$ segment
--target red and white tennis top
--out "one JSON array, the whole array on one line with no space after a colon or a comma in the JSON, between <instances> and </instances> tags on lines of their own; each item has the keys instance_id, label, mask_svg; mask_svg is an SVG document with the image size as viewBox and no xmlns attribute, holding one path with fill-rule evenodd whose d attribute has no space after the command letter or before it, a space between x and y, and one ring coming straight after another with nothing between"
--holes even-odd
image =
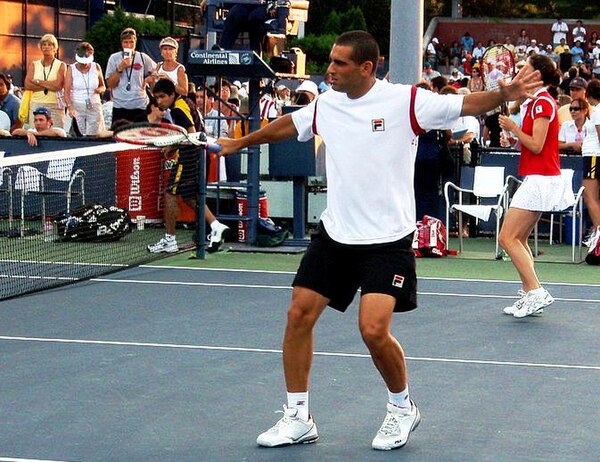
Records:
<instances>
[{"instance_id":1,"label":"red and white tennis top","mask_svg":"<svg viewBox=\"0 0 600 462\"><path fill-rule=\"evenodd\" d=\"M463 95L439 95L423 89L378 80L368 93L357 99L350 99L346 94L332 90L322 94L309 105L292 113L292 120L298 132L298 141L307 141L316 134L321 136L326 146L327 193L327 206L321 217L328 234L338 242L348 244L368 244L392 242L408 235L415 230L414 167L417 145L417 136L427 130L450 128L461 114Z\"/></svg>"},{"instance_id":2,"label":"red and white tennis top","mask_svg":"<svg viewBox=\"0 0 600 462\"><path fill-rule=\"evenodd\" d=\"M523 132L528 135L532 135L534 121L539 118L550 118L548 130L544 144L540 153L535 154L528 149L522 144L519 168L519 175L523 176L530 175L538 175L551 176L560 175L560 164L559 157L558 136L560 129L560 125L557 115L556 103L553 97L549 94L544 87L535 93L533 99L526 100L521 106L522 128Z\"/></svg>"}]
</instances>

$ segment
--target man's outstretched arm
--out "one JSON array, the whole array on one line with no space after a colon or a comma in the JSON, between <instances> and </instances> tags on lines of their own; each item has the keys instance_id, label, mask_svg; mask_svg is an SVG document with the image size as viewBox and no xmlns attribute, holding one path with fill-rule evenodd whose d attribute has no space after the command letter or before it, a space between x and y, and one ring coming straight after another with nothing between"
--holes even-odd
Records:
<instances>
[{"instance_id":1,"label":"man's outstretched arm","mask_svg":"<svg viewBox=\"0 0 600 462\"><path fill-rule=\"evenodd\" d=\"M257 145L284 140L297 137L298 133L292 119L291 113L274 120L260 130L251 133L239 139L224 138L222 137L218 139L217 143L221 145L222 149L218 154L225 155L237 152L242 149L253 145Z\"/></svg>"}]
</instances>

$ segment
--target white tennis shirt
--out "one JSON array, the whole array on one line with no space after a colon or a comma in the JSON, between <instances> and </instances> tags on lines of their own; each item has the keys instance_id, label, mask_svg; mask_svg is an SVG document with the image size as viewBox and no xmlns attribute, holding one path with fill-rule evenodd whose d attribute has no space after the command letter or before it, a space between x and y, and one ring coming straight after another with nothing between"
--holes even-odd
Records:
<instances>
[{"instance_id":1,"label":"white tennis shirt","mask_svg":"<svg viewBox=\"0 0 600 462\"><path fill-rule=\"evenodd\" d=\"M325 92L309 105L292 113L292 120L299 134L298 141L306 141L314 136L313 124L326 145L327 191L327 206L321 217L327 232L335 241L346 244L370 244L392 242L407 236L415 230L414 165L417 147L417 136L427 130L452 127L460 115L464 96L460 95L440 95L408 85L393 84L378 79L368 93L357 99L349 99L345 93L334 91Z\"/></svg>"}]
</instances>

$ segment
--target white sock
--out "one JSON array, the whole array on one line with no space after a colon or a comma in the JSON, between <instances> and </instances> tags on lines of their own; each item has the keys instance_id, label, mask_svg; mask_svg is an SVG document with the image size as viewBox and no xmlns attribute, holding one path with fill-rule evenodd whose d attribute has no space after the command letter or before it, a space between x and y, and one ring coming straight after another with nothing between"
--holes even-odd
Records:
<instances>
[{"instance_id":1,"label":"white sock","mask_svg":"<svg viewBox=\"0 0 600 462\"><path fill-rule=\"evenodd\" d=\"M305 421L309 421L309 414L308 391L306 392L292 393L288 392L287 394L288 408L297 409L297 417Z\"/></svg>"},{"instance_id":2,"label":"white sock","mask_svg":"<svg viewBox=\"0 0 600 462\"><path fill-rule=\"evenodd\" d=\"M408 385L403 391L397 393L391 392L388 388L388 399L391 404L399 408L410 410L411 409L411 405L409 397Z\"/></svg>"},{"instance_id":3,"label":"white sock","mask_svg":"<svg viewBox=\"0 0 600 462\"><path fill-rule=\"evenodd\" d=\"M176 240L176 235L172 234L165 233L165 239L168 241L172 241Z\"/></svg>"}]
</instances>

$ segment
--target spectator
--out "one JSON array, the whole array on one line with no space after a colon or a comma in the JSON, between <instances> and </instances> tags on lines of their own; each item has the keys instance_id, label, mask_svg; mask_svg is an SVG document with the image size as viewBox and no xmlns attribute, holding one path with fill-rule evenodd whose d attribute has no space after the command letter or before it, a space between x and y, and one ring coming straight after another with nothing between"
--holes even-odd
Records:
<instances>
[{"instance_id":1,"label":"spectator","mask_svg":"<svg viewBox=\"0 0 600 462\"><path fill-rule=\"evenodd\" d=\"M276 19L277 15L277 2L273 1L269 1L265 4L234 4L231 8L226 18L223 29L220 41L220 47L226 50L232 50L241 31L246 31L249 33L250 43L250 48L258 53L261 53L264 37L270 29L268 23Z\"/></svg>"},{"instance_id":2,"label":"spectator","mask_svg":"<svg viewBox=\"0 0 600 462\"><path fill-rule=\"evenodd\" d=\"M314 100L318 95L318 89L317 85L313 82L309 80L304 80L296 89L296 96L294 104L299 105L304 105L308 104Z\"/></svg>"},{"instance_id":3,"label":"spectator","mask_svg":"<svg viewBox=\"0 0 600 462\"><path fill-rule=\"evenodd\" d=\"M551 44L547 44L546 47L545 54L549 57L558 65L559 61L559 57L557 53L554 50Z\"/></svg>"},{"instance_id":4,"label":"spectator","mask_svg":"<svg viewBox=\"0 0 600 462\"><path fill-rule=\"evenodd\" d=\"M330 73L326 72L323 81L319 84L318 89L319 87L319 92L322 93L331 89L332 85L332 77Z\"/></svg>"},{"instance_id":5,"label":"spectator","mask_svg":"<svg viewBox=\"0 0 600 462\"><path fill-rule=\"evenodd\" d=\"M120 35L122 50L114 53L109 57L106 72L106 84L112 91L113 108L112 113L112 120L116 121L122 119L137 122L147 120L146 109L149 103L149 99L145 87L145 77L151 74L156 67L156 63L145 53L136 51L137 39L137 32L131 28L125 28Z\"/></svg>"},{"instance_id":6,"label":"spectator","mask_svg":"<svg viewBox=\"0 0 600 462\"><path fill-rule=\"evenodd\" d=\"M478 41L472 52L472 56L474 60L480 62L482 57L485 52L486 48L481 41Z\"/></svg>"},{"instance_id":7,"label":"spectator","mask_svg":"<svg viewBox=\"0 0 600 462\"><path fill-rule=\"evenodd\" d=\"M510 36L506 36L505 38L504 45L506 47L512 52L515 53L515 46L516 45L512 44L512 40Z\"/></svg>"},{"instance_id":8,"label":"spectator","mask_svg":"<svg viewBox=\"0 0 600 462\"><path fill-rule=\"evenodd\" d=\"M556 22L552 24L551 31L553 34L553 46L556 47L560 43L561 39L567 39L567 33L569 32L569 28L567 24L563 22L562 18L558 17Z\"/></svg>"},{"instance_id":9,"label":"spectator","mask_svg":"<svg viewBox=\"0 0 600 462\"><path fill-rule=\"evenodd\" d=\"M447 43L443 42L437 47L437 56L438 70L445 72L443 73L448 73L450 68L449 60L450 55L450 51Z\"/></svg>"},{"instance_id":10,"label":"spectator","mask_svg":"<svg viewBox=\"0 0 600 462\"><path fill-rule=\"evenodd\" d=\"M566 39L562 38L560 42L554 49L554 50L557 55L561 55L561 54L570 52L570 47L566 44Z\"/></svg>"},{"instance_id":11,"label":"spectator","mask_svg":"<svg viewBox=\"0 0 600 462\"><path fill-rule=\"evenodd\" d=\"M105 129L102 107L101 95L106 91L105 83L100 65L94 62L94 48L87 42L83 42L75 48L75 63L68 66L65 78L65 101L69 115L76 121L76 125L81 135L88 136L96 136Z\"/></svg>"},{"instance_id":12,"label":"spectator","mask_svg":"<svg viewBox=\"0 0 600 462\"><path fill-rule=\"evenodd\" d=\"M527 58L533 54L538 54L540 50L537 44L537 40L535 39L531 39L530 44L527 48L525 53L526 53Z\"/></svg>"},{"instance_id":13,"label":"spectator","mask_svg":"<svg viewBox=\"0 0 600 462\"><path fill-rule=\"evenodd\" d=\"M576 25L573 29L572 33L573 37L573 43L579 40L581 44L585 44L586 42L587 31L583 24L582 20L576 20Z\"/></svg>"},{"instance_id":14,"label":"spectator","mask_svg":"<svg viewBox=\"0 0 600 462\"><path fill-rule=\"evenodd\" d=\"M600 80L594 79L588 85L586 93L587 100L592 107L592 113L585 126L586 134L582 145L583 167L583 185L585 188L583 194L584 201L594 228L591 239L594 243L600 236L600 172L598 172L598 166L600 163L600 109L597 108L600 101Z\"/></svg>"},{"instance_id":15,"label":"spectator","mask_svg":"<svg viewBox=\"0 0 600 462\"><path fill-rule=\"evenodd\" d=\"M586 129L585 124L590 114L590 110L588 102L582 98L575 98L567 105L571 114L572 119L564 121L561 125L558 137L560 151L569 151L581 153L582 143L586 135Z\"/></svg>"},{"instance_id":16,"label":"spectator","mask_svg":"<svg viewBox=\"0 0 600 462\"><path fill-rule=\"evenodd\" d=\"M281 113L282 107L291 105L291 90L285 85L281 84L276 87L276 104L278 112Z\"/></svg>"},{"instance_id":17,"label":"spectator","mask_svg":"<svg viewBox=\"0 0 600 462\"><path fill-rule=\"evenodd\" d=\"M462 51L461 46L457 40L453 41L450 47L450 62L451 66L455 67L459 67L461 62L462 56Z\"/></svg>"},{"instance_id":18,"label":"spectator","mask_svg":"<svg viewBox=\"0 0 600 462\"><path fill-rule=\"evenodd\" d=\"M573 56L573 63L574 65L578 65L582 62L584 61L585 53L584 49L581 47L581 43L578 39L574 45L575 46L571 47L570 51Z\"/></svg>"},{"instance_id":19,"label":"spectator","mask_svg":"<svg viewBox=\"0 0 600 462\"><path fill-rule=\"evenodd\" d=\"M598 33L594 30L590 35L590 36L586 43L585 47L587 55L589 58L591 55L592 51L597 44L597 43L600 38L599 36L598 38Z\"/></svg>"},{"instance_id":20,"label":"spectator","mask_svg":"<svg viewBox=\"0 0 600 462\"><path fill-rule=\"evenodd\" d=\"M66 133L62 127L53 127L52 113L48 108L42 107L38 107L33 111L34 119L33 118L34 128L25 129L23 128L18 128L13 131L11 135L18 136L26 136L30 146L37 146L38 144L37 136L56 137L67 137Z\"/></svg>"},{"instance_id":21,"label":"spectator","mask_svg":"<svg viewBox=\"0 0 600 462\"><path fill-rule=\"evenodd\" d=\"M530 43L530 40L527 32L526 29L521 29L521 30L518 37L516 42L516 46L524 47L525 50L529 45Z\"/></svg>"},{"instance_id":22,"label":"spectator","mask_svg":"<svg viewBox=\"0 0 600 462\"><path fill-rule=\"evenodd\" d=\"M464 53L471 53L472 50L474 46L474 39L473 39L468 31L467 30L461 38L460 42Z\"/></svg>"},{"instance_id":23,"label":"spectator","mask_svg":"<svg viewBox=\"0 0 600 462\"><path fill-rule=\"evenodd\" d=\"M429 82L431 82L432 78L439 77L441 74L436 70L432 69L432 66L430 62L426 62L423 64L422 79Z\"/></svg>"},{"instance_id":24,"label":"spectator","mask_svg":"<svg viewBox=\"0 0 600 462\"><path fill-rule=\"evenodd\" d=\"M472 68L471 73L471 77L467 86L468 89L472 92L483 91L483 82L481 74L481 66L477 65Z\"/></svg>"},{"instance_id":25,"label":"spectator","mask_svg":"<svg viewBox=\"0 0 600 462\"><path fill-rule=\"evenodd\" d=\"M597 40L595 45L590 54L590 57L592 61L592 70L594 78L599 79L600 77L600 40Z\"/></svg>"},{"instance_id":26,"label":"spectator","mask_svg":"<svg viewBox=\"0 0 600 462\"><path fill-rule=\"evenodd\" d=\"M62 94L66 69L66 64L56 58L58 47L58 42L55 36L51 34L46 34L41 37L38 46L42 53L42 59L35 61L29 65L25 79L25 89L33 92L31 96L29 114L29 124L34 120L33 111L38 108L43 107L51 111L55 127L63 128L65 121L65 109Z\"/></svg>"},{"instance_id":27,"label":"spectator","mask_svg":"<svg viewBox=\"0 0 600 462\"><path fill-rule=\"evenodd\" d=\"M432 69L437 70L438 65L437 58L437 47L439 43L438 39L434 37L431 41L427 46L426 53L426 61L430 64Z\"/></svg>"},{"instance_id":28,"label":"spectator","mask_svg":"<svg viewBox=\"0 0 600 462\"><path fill-rule=\"evenodd\" d=\"M198 176L198 147L193 145L178 145L169 147L164 150L166 160L165 167L169 169L170 173L164 196L164 206L165 236L157 242L147 247L148 251L152 253L173 253L178 251L176 236L176 221L179 209L177 196L181 196L184 201L194 209L196 205L196 200ZM203 129L199 115L190 101L177 94L174 83L169 79L160 79L156 82L153 92L158 110L156 114L162 113L166 121L184 128L189 133L194 133ZM216 252L229 231L228 227L218 221L207 206L205 206L205 218L212 231L209 237L209 242L206 248L207 252Z\"/></svg>"},{"instance_id":29,"label":"spectator","mask_svg":"<svg viewBox=\"0 0 600 462\"><path fill-rule=\"evenodd\" d=\"M16 129L22 127L22 123L19 119L18 115L20 106L20 102L18 98L12 94L9 93L9 88L10 82L7 75L0 73L0 110L6 114L10 120L10 126L9 131L11 132Z\"/></svg>"},{"instance_id":30,"label":"spectator","mask_svg":"<svg viewBox=\"0 0 600 462\"><path fill-rule=\"evenodd\" d=\"M196 106L204 121L204 128L207 136L217 139L221 137L229 137L229 128L225 116L213 108L214 96L211 90L202 86L197 91L195 97ZM207 177L208 181L227 181L228 175L226 162L228 158L220 156L214 152L207 154ZM217 169L217 162L219 166Z\"/></svg>"},{"instance_id":31,"label":"spectator","mask_svg":"<svg viewBox=\"0 0 600 462\"><path fill-rule=\"evenodd\" d=\"M184 66L177 61L177 56L179 44L173 37L165 37L160 42L159 47L161 55L164 61L159 63L154 71L150 76L146 78L146 82L152 87L157 80L163 78L167 78L175 83L177 94L184 96L189 94L188 79Z\"/></svg>"},{"instance_id":32,"label":"spectator","mask_svg":"<svg viewBox=\"0 0 600 462\"><path fill-rule=\"evenodd\" d=\"M576 77L571 79L569 83L569 95L572 101L573 100L578 98L585 99L587 85L587 81L580 77ZM557 112L558 117L560 125L566 121L572 120L571 113L569 109L569 104L565 104L560 107Z\"/></svg>"}]
</instances>

